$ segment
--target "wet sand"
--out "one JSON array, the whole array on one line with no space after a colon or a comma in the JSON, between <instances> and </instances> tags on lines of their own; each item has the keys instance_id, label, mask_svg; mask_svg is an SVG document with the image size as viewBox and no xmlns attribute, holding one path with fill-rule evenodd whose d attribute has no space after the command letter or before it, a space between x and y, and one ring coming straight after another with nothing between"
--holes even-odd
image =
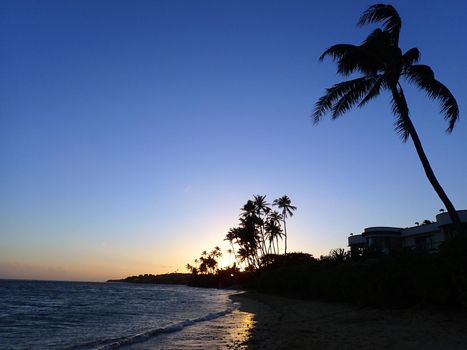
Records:
<instances>
[{"instance_id":1,"label":"wet sand","mask_svg":"<svg viewBox=\"0 0 467 350\"><path fill-rule=\"evenodd\" d=\"M255 324L254 318L255 314L236 309L234 311L218 318L193 324L178 331L152 337L143 342L133 344L119 348L122 350L179 350L183 349L192 350L247 350L252 329Z\"/></svg>"},{"instance_id":2,"label":"wet sand","mask_svg":"<svg viewBox=\"0 0 467 350\"><path fill-rule=\"evenodd\" d=\"M467 313L462 313L431 308L388 309L369 307L361 307L353 305L291 299L251 292L230 297L241 304L241 311L253 314L254 325L249 338L244 344L249 350L266 349L276 350L281 349L361 349L365 350L392 349L454 350L467 349Z\"/></svg>"}]
</instances>

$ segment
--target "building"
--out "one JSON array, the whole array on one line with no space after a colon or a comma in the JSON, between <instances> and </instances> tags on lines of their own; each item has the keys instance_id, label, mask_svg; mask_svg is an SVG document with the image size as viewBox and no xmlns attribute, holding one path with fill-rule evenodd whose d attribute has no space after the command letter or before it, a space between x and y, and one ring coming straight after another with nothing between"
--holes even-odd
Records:
<instances>
[{"instance_id":1,"label":"building","mask_svg":"<svg viewBox=\"0 0 467 350\"><path fill-rule=\"evenodd\" d=\"M405 249L417 249L429 252L436 252L441 244L451 235L452 229L452 223L448 213L441 213L436 216L436 221L424 223L420 225L406 228L392 227L367 227L362 234L349 236L348 241L349 246L352 252L357 252L369 248L386 254L390 252ZM463 224L467 227L467 210L460 210L458 213Z\"/></svg>"}]
</instances>

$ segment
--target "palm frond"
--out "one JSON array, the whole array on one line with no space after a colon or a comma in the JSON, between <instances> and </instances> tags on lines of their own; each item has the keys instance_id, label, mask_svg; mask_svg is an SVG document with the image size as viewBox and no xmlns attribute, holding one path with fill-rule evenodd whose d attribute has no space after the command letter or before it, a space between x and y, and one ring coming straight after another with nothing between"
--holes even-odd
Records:
<instances>
[{"instance_id":1,"label":"palm frond","mask_svg":"<svg viewBox=\"0 0 467 350\"><path fill-rule=\"evenodd\" d=\"M430 66L424 65L412 65L408 67L407 67L404 73L409 81L416 83L420 80L432 79L436 79L433 71Z\"/></svg>"},{"instance_id":2,"label":"palm frond","mask_svg":"<svg viewBox=\"0 0 467 350\"><path fill-rule=\"evenodd\" d=\"M393 95L391 101L393 114L396 116L396 120L394 124L395 131L399 134L404 142L406 142L409 136L409 129L406 123L404 116L409 116L409 110L407 104L403 102L406 101L402 90L400 88L397 93L400 95L400 99Z\"/></svg>"},{"instance_id":3,"label":"palm frond","mask_svg":"<svg viewBox=\"0 0 467 350\"><path fill-rule=\"evenodd\" d=\"M424 90L431 99L440 101L441 107L441 112L444 116L444 118L448 123L448 128L445 130L450 133L453 129L459 117L459 110L457 102L455 98L447 87L437 80L436 80L433 72L430 67L423 65L413 65L405 69L405 76L409 82L415 83L420 89Z\"/></svg>"},{"instance_id":4,"label":"palm frond","mask_svg":"<svg viewBox=\"0 0 467 350\"><path fill-rule=\"evenodd\" d=\"M334 115L335 106L345 97L345 99L350 99L352 93L362 97L365 96L365 92L369 91L374 83L373 78L365 77L344 81L326 89L326 94L319 98L315 105L315 109L313 115L314 123L317 124L326 113L332 111ZM345 107L343 100L340 108ZM350 108L355 103L348 103Z\"/></svg>"},{"instance_id":5,"label":"palm frond","mask_svg":"<svg viewBox=\"0 0 467 350\"><path fill-rule=\"evenodd\" d=\"M359 63L361 60L361 54L360 49L357 45L343 44L338 44L329 48L321 55L319 59L322 60L327 56L331 56L333 60L337 63L337 73L345 76L350 74L357 70Z\"/></svg>"},{"instance_id":6,"label":"palm frond","mask_svg":"<svg viewBox=\"0 0 467 350\"><path fill-rule=\"evenodd\" d=\"M357 107L361 108L371 100L377 97L380 93L383 80L383 77L379 76L377 77L376 77L373 85L366 95L360 102Z\"/></svg>"},{"instance_id":7,"label":"palm frond","mask_svg":"<svg viewBox=\"0 0 467 350\"><path fill-rule=\"evenodd\" d=\"M390 39L390 34L381 30L381 29L377 28L369 34L363 43L364 46L369 48L372 49L378 48L383 46L387 47L391 46Z\"/></svg>"},{"instance_id":8,"label":"palm frond","mask_svg":"<svg viewBox=\"0 0 467 350\"><path fill-rule=\"evenodd\" d=\"M420 58L420 53L418 49L416 48L411 48L403 54L402 58L405 66L407 67L413 64L418 62Z\"/></svg>"},{"instance_id":9,"label":"palm frond","mask_svg":"<svg viewBox=\"0 0 467 350\"><path fill-rule=\"evenodd\" d=\"M363 77L353 81L352 87L333 104L332 108L332 119L335 119L351 109L355 105L368 95L369 91L371 91L374 86L376 82L375 78L371 77Z\"/></svg>"},{"instance_id":10,"label":"palm frond","mask_svg":"<svg viewBox=\"0 0 467 350\"><path fill-rule=\"evenodd\" d=\"M334 103L352 89L357 81L364 78L357 78L357 79L346 81L336 84L330 88L326 88L326 94L319 98L315 105L315 109L313 113L314 123L318 123L323 115L332 110Z\"/></svg>"},{"instance_id":11,"label":"palm frond","mask_svg":"<svg viewBox=\"0 0 467 350\"><path fill-rule=\"evenodd\" d=\"M293 215L293 211L297 209L295 206L290 206L292 205L288 206L289 207L285 208L288 216L292 217Z\"/></svg>"},{"instance_id":12,"label":"palm frond","mask_svg":"<svg viewBox=\"0 0 467 350\"><path fill-rule=\"evenodd\" d=\"M332 46L327 49L320 55L319 60L320 61L325 60L323 59L327 56L331 56L334 61L337 61L341 59L346 56L357 48L357 46L356 45L346 44L337 44Z\"/></svg>"},{"instance_id":13,"label":"palm frond","mask_svg":"<svg viewBox=\"0 0 467 350\"><path fill-rule=\"evenodd\" d=\"M372 58L371 63L379 69L384 69L386 62L394 53L395 46L391 43L391 35L387 32L383 31L380 29L375 29L364 41L362 45L366 52L371 52L372 56L370 57Z\"/></svg>"},{"instance_id":14,"label":"palm frond","mask_svg":"<svg viewBox=\"0 0 467 350\"><path fill-rule=\"evenodd\" d=\"M374 74L378 67L374 63L380 62L375 55L364 46L359 46L348 44L338 44L332 46L323 52L319 59L323 60L326 56L330 56L337 64L337 73L346 77L356 71L360 71L365 74Z\"/></svg>"},{"instance_id":15,"label":"palm frond","mask_svg":"<svg viewBox=\"0 0 467 350\"><path fill-rule=\"evenodd\" d=\"M362 26L366 24L373 23L382 22L384 31L386 31L391 34L392 39L394 45L398 45L400 29L401 29L401 19L398 13L394 7L390 5L384 4L376 4L369 7L362 15L359 20L357 24L358 26Z\"/></svg>"}]
</instances>

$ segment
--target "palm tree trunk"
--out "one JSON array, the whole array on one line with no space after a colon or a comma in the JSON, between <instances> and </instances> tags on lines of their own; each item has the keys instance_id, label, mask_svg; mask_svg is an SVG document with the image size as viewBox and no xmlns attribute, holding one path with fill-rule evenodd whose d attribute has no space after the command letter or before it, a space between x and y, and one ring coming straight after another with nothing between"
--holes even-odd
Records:
<instances>
[{"instance_id":1,"label":"palm tree trunk","mask_svg":"<svg viewBox=\"0 0 467 350\"><path fill-rule=\"evenodd\" d=\"M284 255L287 255L287 235L286 226L286 222L285 217L283 221L284 223Z\"/></svg>"},{"instance_id":2,"label":"palm tree trunk","mask_svg":"<svg viewBox=\"0 0 467 350\"><path fill-rule=\"evenodd\" d=\"M235 263L239 264L239 260L238 262L237 257L235 250L234 244L232 240L230 243L231 243L232 251L234 256L235 262Z\"/></svg>"},{"instance_id":3,"label":"palm tree trunk","mask_svg":"<svg viewBox=\"0 0 467 350\"><path fill-rule=\"evenodd\" d=\"M264 228L262 224L259 228L260 236L260 250L263 256L266 255L266 241L265 239Z\"/></svg>"},{"instance_id":4,"label":"palm tree trunk","mask_svg":"<svg viewBox=\"0 0 467 350\"><path fill-rule=\"evenodd\" d=\"M448 211L449 216L457 233L463 233L463 228L460 218L455 208L437 179L434 173L422 146L419 136L409 116L408 111L407 103L401 87L399 87L399 91L394 85L391 89L394 100L396 102L409 134L412 140L426 175L429 181Z\"/></svg>"}]
</instances>

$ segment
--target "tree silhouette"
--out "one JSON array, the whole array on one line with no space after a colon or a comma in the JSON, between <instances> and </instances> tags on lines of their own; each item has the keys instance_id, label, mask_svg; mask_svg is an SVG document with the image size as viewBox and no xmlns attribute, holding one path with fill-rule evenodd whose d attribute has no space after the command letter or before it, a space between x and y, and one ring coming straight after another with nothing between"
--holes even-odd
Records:
<instances>
[{"instance_id":1,"label":"tree silhouette","mask_svg":"<svg viewBox=\"0 0 467 350\"><path fill-rule=\"evenodd\" d=\"M237 243L240 235L239 230L241 230L241 229L237 227L235 228L230 228L224 240L227 240L230 244L232 249L231 250L236 261L237 263L237 256L235 250L235 243Z\"/></svg>"},{"instance_id":2,"label":"tree silhouette","mask_svg":"<svg viewBox=\"0 0 467 350\"><path fill-rule=\"evenodd\" d=\"M186 266L187 270L191 271L192 274L197 275L198 273L205 274L215 274L218 270L219 264L219 260L222 256L221 249L217 246L208 254L207 251L203 251L199 259L195 259L194 263L199 265L197 266L187 264Z\"/></svg>"},{"instance_id":3,"label":"tree silhouette","mask_svg":"<svg viewBox=\"0 0 467 350\"><path fill-rule=\"evenodd\" d=\"M266 195L254 195L254 202L256 219L256 223L260 240L260 248L263 256L267 253L266 241L266 231L265 226L268 214L271 210L266 200Z\"/></svg>"},{"instance_id":4,"label":"tree silhouette","mask_svg":"<svg viewBox=\"0 0 467 350\"><path fill-rule=\"evenodd\" d=\"M445 206L457 232L462 232L462 226L459 216L452 203L438 181L427 158L416 130L409 116L409 108L400 82L401 78L423 90L427 93L428 97L439 101L441 105L441 112L448 123L447 133L452 132L459 115L458 105L453 95L443 84L436 80L433 71L428 65L415 64L419 61L420 55L418 48L412 48L403 53L399 46L399 36L402 22L400 16L393 6L384 4L376 4L368 8L361 16L357 25L361 26L371 23L382 22L382 29L376 29L365 39L361 45L339 44L329 47L320 57L320 61L329 55L337 64L337 73L346 76L355 73L361 73L361 77L338 83L327 89L325 94L317 101L313 115L315 123L319 122L326 113L331 113L332 119L336 119L355 106L361 107L380 94L381 90L386 89L391 93L392 111L396 118L395 129L401 136L404 143L410 136L428 179Z\"/></svg>"},{"instance_id":5,"label":"tree silhouette","mask_svg":"<svg viewBox=\"0 0 467 350\"><path fill-rule=\"evenodd\" d=\"M269 241L269 248L268 253L271 254L271 246L274 254L279 254L280 251L279 246L279 238L282 238L283 234L283 231L280 224L283 219L281 214L277 211L273 211L269 213L265 226L265 230Z\"/></svg>"},{"instance_id":6,"label":"tree silhouette","mask_svg":"<svg viewBox=\"0 0 467 350\"><path fill-rule=\"evenodd\" d=\"M286 218L290 216L291 217L293 216L293 212L297 209L296 207L291 205L291 201L289 197L285 195L273 201L273 205L277 206L278 208L282 209L282 217L284 228L284 255L288 254L287 253L287 235L286 222Z\"/></svg>"},{"instance_id":7,"label":"tree silhouette","mask_svg":"<svg viewBox=\"0 0 467 350\"><path fill-rule=\"evenodd\" d=\"M283 237L283 231L281 226L281 222L285 223L284 216L292 216L292 211L296 209L294 206L290 205L290 200L286 195L273 202L283 210L283 214L272 210L264 195L255 195L253 200L249 200L242 206L240 216L240 223L238 227L230 228L224 239L231 244L231 250L234 254L238 262L237 266L244 266L245 270L252 271L264 266L268 259L272 259L272 254L279 254L279 245L278 241Z\"/></svg>"}]
</instances>

